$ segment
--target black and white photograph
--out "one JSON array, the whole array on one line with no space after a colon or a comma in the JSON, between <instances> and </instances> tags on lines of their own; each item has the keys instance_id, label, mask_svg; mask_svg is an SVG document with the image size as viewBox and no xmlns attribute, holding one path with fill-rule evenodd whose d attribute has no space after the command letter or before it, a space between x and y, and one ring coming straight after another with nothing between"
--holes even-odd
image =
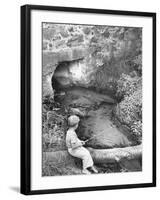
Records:
<instances>
[{"instance_id":1,"label":"black and white photograph","mask_svg":"<svg viewBox=\"0 0 160 200\"><path fill-rule=\"evenodd\" d=\"M156 143L155 86L156 82L155 61L155 14L129 11L105 10L78 8L27 5L22 7L21 40L22 56L21 69L22 85L21 90L22 94L21 113L22 118L21 139L21 193L26 194L35 194L88 191L112 189L120 189L136 187L154 187L156 180Z\"/></svg>"},{"instance_id":2,"label":"black and white photograph","mask_svg":"<svg viewBox=\"0 0 160 200\"><path fill-rule=\"evenodd\" d=\"M43 87L42 96L42 122L43 120L42 143L43 158L42 167L42 176L57 176L83 174L95 174L118 173L142 171L142 158L143 154L142 147L143 142L142 137L143 124L142 113L142 79L143 75L142 70L142 27L112 26L73 24L42 23L42 55L43 53L42 82Z\"/></svg>"}]
</instances>

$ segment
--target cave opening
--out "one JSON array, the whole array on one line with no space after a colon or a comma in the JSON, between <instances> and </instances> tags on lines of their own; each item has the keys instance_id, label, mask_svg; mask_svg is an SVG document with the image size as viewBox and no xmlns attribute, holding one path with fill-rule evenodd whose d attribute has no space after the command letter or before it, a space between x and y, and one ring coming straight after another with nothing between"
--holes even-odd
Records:
<instances>
[{"instance_id":1,"label":"cave opening","mask_svg":"<svg viewBox=\"0 0 160 200\"><path fill-rule=\"evenodd\" d=\"M78 81L79 83L83 77L83 71L82 69L84 65L83 60L84 59L80 59L76 60L68 61L59 62L59 63L56 68L52 77L51 81L52 87L55 92L59 92L67 88L71 87L75 85L78 85Z\"/></svg>"},{"instance_id":2,"label":"cave opening","mask_svg":"<svg viewBox=\"0 0 160 200\"><path fill-rule=\"evenodd\" d=\"M60 79L63 79L64 77L64 71L68 71L68 68L69 62L65 61L66 62L60 62L57 66L52 77L51 81L53 90L56 91L58 91L62 89L62 87L60 83Z\"/></svg>"}]
</instances>

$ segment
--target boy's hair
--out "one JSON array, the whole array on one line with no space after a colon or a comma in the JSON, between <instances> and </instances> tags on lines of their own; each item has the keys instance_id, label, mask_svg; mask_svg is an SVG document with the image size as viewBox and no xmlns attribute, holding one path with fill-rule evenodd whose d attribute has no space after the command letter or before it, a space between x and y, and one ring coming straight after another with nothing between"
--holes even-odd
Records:
<instances>
[{"instance_id":1,"label":"boy's hair","mask_svg":"<svg viewBox=\"0 0 160 200\"><path fill-rule=\"evenodd\" d=\"M77 125L78 124L80 120L78 116L74 115L73 115L69 117L68 120L68 125L69 127L73 127Z\"/></svg>"}]
</instances>

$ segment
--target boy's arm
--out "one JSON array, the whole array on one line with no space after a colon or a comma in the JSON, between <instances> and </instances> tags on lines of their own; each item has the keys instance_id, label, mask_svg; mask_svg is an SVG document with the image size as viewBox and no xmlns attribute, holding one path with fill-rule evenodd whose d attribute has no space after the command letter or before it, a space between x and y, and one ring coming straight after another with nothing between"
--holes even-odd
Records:
<instances>
[{"instance_id":1,"label":"boy's arm","mask_svg":"<svg viewBox=\"0 0 160 200\"><path fill-rule=\"evenodd\" d=\"M74 149L82 146L86 143L85 142L79 139L76 134L72 134L74 135L70 135L70 145L72 149Z\"/></svg>"},{"instance_id":2,"label":"boy's arm","mask_svg":"<svg viewBox=\"0 0 160 200\"><path fill-rule=\"evenodd\" d=\"M71 148L73 149L83 146L82 142L80 141L72 141L71 144Z\"/></svg>"},{"instance_id":3,"label":"boy's arm","mask_svg":"<svg viewBox=\"0 0 160 200\"><path fill-rule=\"evenodd\" d=\"M71 145L72 149L83 146L85 143L85 141L83 141L77 138L78 137L75 137L71 138Z\"/></svg>"}]
</instances>

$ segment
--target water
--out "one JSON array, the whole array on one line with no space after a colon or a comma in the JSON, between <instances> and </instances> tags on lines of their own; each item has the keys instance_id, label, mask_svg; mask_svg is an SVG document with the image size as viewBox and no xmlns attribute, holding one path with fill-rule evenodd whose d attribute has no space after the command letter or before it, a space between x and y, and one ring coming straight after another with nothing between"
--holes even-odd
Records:
<instances>
[{"instance_id":1,"label":"water","mask_svg":"<svg viewBox=\"0 0 160 200\"><path fill-rule=\"evenodd\" d=\"M77 134L79 138L83 140L90 139L86 144L86 147L90 147L94 148L103 149L121 147L132 146L130 145L135 145L135 142L129 133L129 132L125 131L122 126L117 126L112 119L112 113L116 105L116 100L112 98L107 95L101 94L93 90L79 87L74 87L70 88L66 88L62 91L61 91L57 97L57 101L59 101L64 108L68 110L72 108L75 108L79 110L84 114L81 118L79 126L77 130ZM119 170L130 171L141 171L141 164L139 160L133 160L131 161L125 161L120 165L110 167L115 169L113 171ZM105 165L104 169L108 169Z\"/></svg>"},{"instance_id":2,"label":"water","mask_svg":"<svg viewBox=\"0 0 160 200\"><path fill-rule=\"evenodd\" d=\"M121 131L113 122L111 118L112 114L112 110L114 109L116 101L112 98L107 95L101 94L89 89L77 87L73 87L75 88L70 88L66 89L59 99L60 100L62 105L67 107L68 108L77 108L84 113L85 117L82 117L81 120L79 128L77 131L78 136L82 139L85 140L90 138L93 137L93 139L89 140L87 144L87 146L95 148L104 148L123 147L128 146L132 144L132 142L127 134Z\"/></svg>"}]
</instances>

